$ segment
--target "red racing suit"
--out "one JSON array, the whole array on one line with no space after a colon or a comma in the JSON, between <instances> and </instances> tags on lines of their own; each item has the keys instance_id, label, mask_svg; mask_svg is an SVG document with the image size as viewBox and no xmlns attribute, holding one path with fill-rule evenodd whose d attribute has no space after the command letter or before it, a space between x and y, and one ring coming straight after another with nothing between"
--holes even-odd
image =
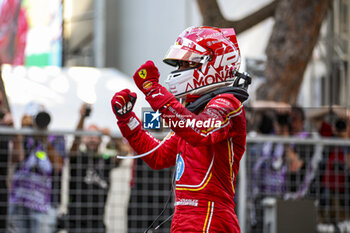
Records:
<instances>
[{"instance_id":1,"label":"red racing suit","mask_svg":"<svg viewBox=\"0 0 350 233\"><path fill-rule=\"evenodd\" d=\"M165 139L164 143L154 152L142 158L151 168L156 169L167 168L176 165L175 208L170 232L216 232L237 233L241 231L234 209L235 205L234 200L236 177L238 172L240 160L245 150L246 138L246 122L244 109L240 101L231 94L221 94L212 99L206 106L200 114L194 114L189 111L174 98L164 106L159 109L162 114L162 118L166 120L173 130ZM147 152L157 146L160 142L147 131L142 129L140 121L132 111L129 118L119 120L118 124L123 135L138 154ZM189 121L191 124L180 127L179 121ZM150 104L153 107L157 102L146 97ZM216 126L207 122L213 120ZM166 88L162 88L162 92L166 92ZM203 122L197 124L192 122Z\"/></svg>"}]
</instances>

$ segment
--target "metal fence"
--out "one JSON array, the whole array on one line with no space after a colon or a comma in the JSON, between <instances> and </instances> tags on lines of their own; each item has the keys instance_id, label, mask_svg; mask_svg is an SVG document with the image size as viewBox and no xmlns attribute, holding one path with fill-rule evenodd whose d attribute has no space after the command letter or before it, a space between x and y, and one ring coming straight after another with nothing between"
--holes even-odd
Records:
<instances>
[{"instance_id":1,"label":"metal fence","mask_svg":"<svg viewBox=\"0 0 350 233\"><path fill-rule=\"evenodd\" d=\"M321 232L350 232L350 140L320 138L315 135L310 135L307 139L260 136L261 137L248 137L245 158L241 163L240 176L240 184L239 207L239 218L244 232Z\"/></svg>"},{"instance_id":2,"label":"metal fence","mask_svg":"<svg viewBox=\"0 0 350 233\"><path fill-rule=\"evenodd\" d=\"M173 197L170 191L173 168L158 171L152 170L141 160L115 160L115 155L131 153L120 147L125 144L118 136L110 137L90 132L70 132L56 131L44 132L44 137L38 138L43 132L28 130L17 130L0 128L0 183L0 232L5 232L7 219L9 224L8 230L31 221L38 214L55 228L55 232L143 232L157 218L169 198L170 202L164 213L157 221L156 226L172 214ZM236 199L237 205L237 212L243 232L285 232L282 226L287 226L291 229L307 229L311 226L314 232L350 232L350 182L349 178L350 158L350 140L317 138L312 136L305 139L259 136L247 138L246 153L241 162L238 178ZM44 160L48 159L54 165L57 161L48 153L35 153L34 159L35 163L28 163L31 152L27 150L30 137L43 141L43 148L34 143L39 152L48 152L50 143L61 155L63 163L62 169L53 166L46 180L51 184L46 187L35 186L30 179L36 180L45 168ZM52 208L53 214L47 209L31 212L25 209L36 209L37 205L27 205L36 201L34 194L40 191L51 197L47 200ZM97 138L103 138L96 142L99 147L98 153L89 153L86 143ZM25 159L18 160L18 144L15 143L20 133L23 137L22 142ZM20 199L17 195L25 193L22 188L35 190L28 199ZM169 232L171 221L167 221L157 232ZM80 146L70 151L75 136L81 139ZM23 173L28 175L23 179Z\"/></svg>"},{"instance_id":3,"label":"metal fence","mask_svg":"<svg viewBox=\"0 0 350 233\"><path fill-rule=\"evenodd\" d=\"M23 232L23 228L28 228L32 225L31 220L41 218L49 226L42 232L51 232L49 228L55 228L54 232L108 232L112 233L127 232L143 232L158 216L163 209L166 202L170 197L170 202L163 215L158 219L159 224L172 214L172 196L170 192L172 169L167 169L156 171L149 168L141 159L135 160L115 160L117 154L126 155L131 154L132 150L128 151L127 145L119 135L108 136L93 132L75 131L39 131L28 129L17 130L9 128L0 128L0 211L0 232ZM34 198L23 198L23 188L27 190L27 196L35 196L36 191L40 189L45 194L50 193L49 201L53 211L45 209L38 211L35 205L30 206L30 203L38 201ZM31 179L36 180L40 175L44 176L41 166L47 158L53 166L52 170L45 178L50 181L50 190L39 187L35 183L31 183ZM34 153L33 160L35 164L27 164L31 159L30 138L43 143L41 148L37 142L33 142L35 151L48 152L46 157L41 153ZM158 232L169 232L171 221L167 221ZM49 143L60 156L51 158L49 152ZM61 156L63 160L63 167L57 171L54 166ZM79 146L73 149L72 145L76 136L80 141ZM24 158L18 159L18 149L23 149ZM18 135L22 135L22 148L18 148ZM98 153L89 153L95 146L98 146ZM24 171L27 176L23 179Z\"/></svg>"}]
</instances>

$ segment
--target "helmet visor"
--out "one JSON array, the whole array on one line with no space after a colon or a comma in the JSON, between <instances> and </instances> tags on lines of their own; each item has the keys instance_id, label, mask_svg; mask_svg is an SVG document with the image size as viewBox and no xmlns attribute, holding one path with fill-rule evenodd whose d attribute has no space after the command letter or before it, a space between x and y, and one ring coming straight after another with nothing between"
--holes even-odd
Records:
<instances>
[{"instance_id":1,"label":"helmet visor","mask_svg":"<svg viewBox=\"0 0 350 233\"><path fill-rule=\"evenodd\" d=\"M166 63L172 66L177 66L179 60L192 62L197 63L202 63L204 59L206 56L197 52L185 49L176 45L172 45L174 46L171 46L163 60Z\"/></svg>"}]
</instances>

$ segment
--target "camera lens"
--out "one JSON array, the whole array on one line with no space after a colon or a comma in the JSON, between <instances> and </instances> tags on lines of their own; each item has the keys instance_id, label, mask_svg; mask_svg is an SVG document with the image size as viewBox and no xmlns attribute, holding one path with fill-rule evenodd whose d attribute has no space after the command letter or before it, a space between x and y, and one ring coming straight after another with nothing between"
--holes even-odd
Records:
<instances>
[{"instance_id":1,"label":"camera lens","mask_svg":"<svg viewBox=\"0 0 350 233\"><path fill-rule=\"evenodd\" d=\"M91 113L91 109L92 111L91 106L92 105L86 105L85 113L85 117L89 117Z\"/></svg>"},{"instance_id":2,"label":"camera lens","mask_svg":"<svg viewBox=\"0 0 350 233\"><path fill-rule=\"evenodd\" d=\"M46 112L42 111L43 112L39 112L35 117L34 120L35 126L39 129L43 129L47 128L47 127L49 124L51 120L51 119L50 115Z\"/></svg>"},{"instance_id":3,"label":"camera lens","mask_svg":"<svg viewBox=\"0 0 350 233\"><path fill-rule=\"evenodd\" d=\"M277 116L277 120L278 124L282 126L287 125L291 124L290 123L290 118L289 114L278 114Z\"/></svg>"},{"instance_id":4,"label":"camera lens","mask_svg":"<svg viewBox=\"0 0 350 233\"><path fill-rule=\"evenodd\" d=\"M4 118L5 114L6 113L2 110L0 110L0 120Z\"/></svg>"},{"instance_id":5,"label":"camera lens","mask_svg":"<svg viewBox=\"0 0 350 233\"><path fill-rule=\"evenodd\" d=\"M340 118L336 120L335 125L337 131L341 132L346 131L347 125L347 123L345 119Z\"/></svg>"}]
</instances>

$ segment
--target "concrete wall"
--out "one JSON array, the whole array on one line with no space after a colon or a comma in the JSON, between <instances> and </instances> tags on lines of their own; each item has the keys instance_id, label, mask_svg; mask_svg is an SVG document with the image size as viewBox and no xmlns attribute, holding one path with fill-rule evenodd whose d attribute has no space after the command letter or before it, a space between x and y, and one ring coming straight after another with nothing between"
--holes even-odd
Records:
<instances>
[{"instance_id":1,"label":"concrete wall","mask_svg":"<svg viewBox=\"0 0 350 233\"><path fill-rule=\"evenodd\" d=\"M175 1L169 0L127 0L106 0L106 67L115 67L128 75L132 76L136 69L147 60L153 60L159 68L162 75L161 82L163 82L172 68L167 65L163 64L162 60L171 44L173 44L178 34L190 25L200 25L199 15L197 11L195 1L185 0L179 0Z\"/></svg>"}]
</instances>

